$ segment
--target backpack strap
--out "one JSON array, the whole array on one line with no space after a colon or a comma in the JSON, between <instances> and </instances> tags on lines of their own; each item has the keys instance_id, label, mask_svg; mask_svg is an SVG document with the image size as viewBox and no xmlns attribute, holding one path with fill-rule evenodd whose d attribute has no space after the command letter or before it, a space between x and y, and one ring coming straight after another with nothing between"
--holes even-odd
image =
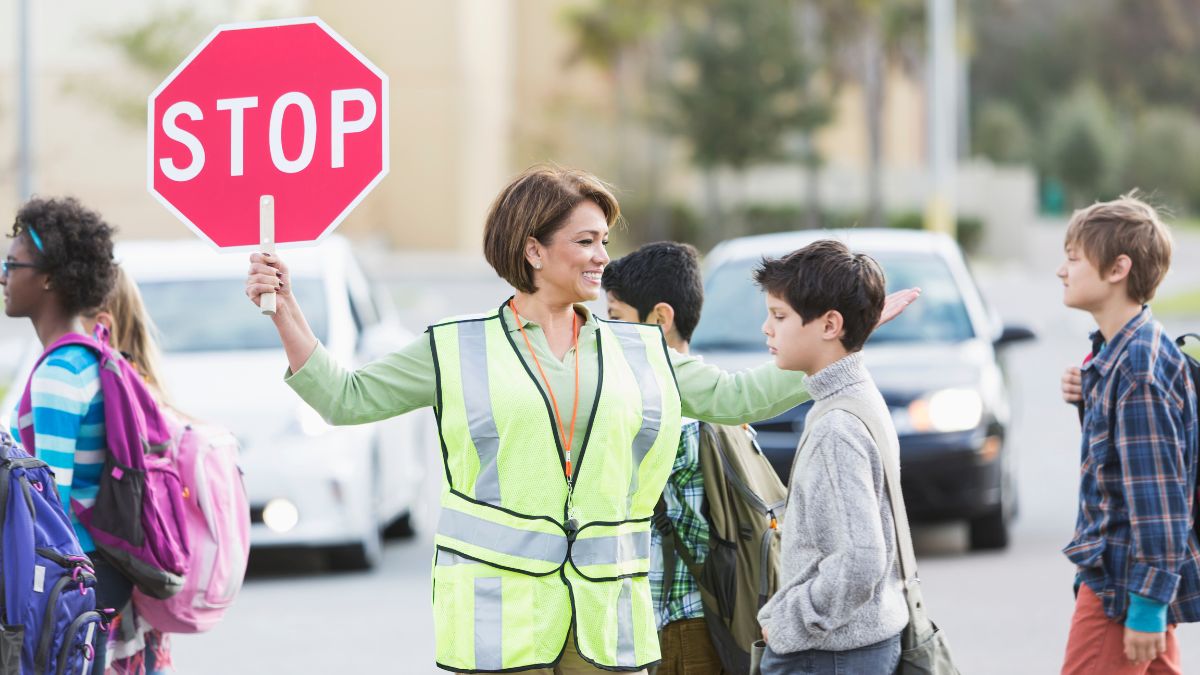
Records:
<instances>
[{"instance_id":1,"label":"backpack strap","mask_svg":"<svg viewBox=\"0 0 1200 675\"><path fill-rule=\"evenodd\" d=\"M667 514L665 501L661 496L655 507L652 523L662 539L663 571L663 581L664 587L663 600L664 606L669 602L674 580L677 557L683 561L689 572L699 584L701 577L701 569L694 557L676 534L674 525Z\"/></svg>"},{"instance_id":2,"label":"backpack strap","mask_svg":"<svg viewBox=\"0 0 1200 675\"><path fill-rule=\"evenodd\" d=\"M8 438L6 434L0 444L0 453L4 453L0 457L0 528L3 528L7 513L6 513L10 487L12 464L8 455ZM4 553L3 538L0 536L0 621L5 625L12 625L20 622L11 620L8 616L7 610L4 568Z\"/></svg>"},{"instance_id":3,"label":"backpack strap","mask_svg":"<svg viewBox=\"0 0 1200 675\"><path fill-rule=\"evenodd\" d=\"M31 387L34 376L38 369L54 352L63 347L74 345L79 345L88 348L93 351L101 362L101 368L106 355L103 346L96 340L78 333L68 333L47 347L30 371L24 391L18 405L17 429L22 444L30 455L36 454L32 428L22 424L22 419L26 417L32 410Z\"/></svg>"}]
</instances>

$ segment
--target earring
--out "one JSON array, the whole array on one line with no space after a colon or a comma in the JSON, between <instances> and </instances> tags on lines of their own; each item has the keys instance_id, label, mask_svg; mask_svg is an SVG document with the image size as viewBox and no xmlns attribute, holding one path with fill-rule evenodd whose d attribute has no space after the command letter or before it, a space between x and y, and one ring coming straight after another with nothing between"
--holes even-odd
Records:
<instances>
[{"instance_id":1,"label":"earring","mask_svg":"<svg viewBox=\"0 0 1200 675\"><path fill-rule=\"evenodd\" d=\"M535 270L540 270L543 268L542 267L541 263L535 263L533 266Z\"/></svg>"}]
</instances>

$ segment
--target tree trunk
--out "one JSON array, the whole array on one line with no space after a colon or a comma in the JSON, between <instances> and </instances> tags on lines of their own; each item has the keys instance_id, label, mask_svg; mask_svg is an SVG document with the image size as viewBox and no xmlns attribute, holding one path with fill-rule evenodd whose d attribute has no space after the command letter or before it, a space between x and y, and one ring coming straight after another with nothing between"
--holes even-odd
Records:
<instances>
[{"instance_id":1,"label":"tree trunk","mask_svg":"<svg viewBox=\"0 0 1200 675\"><path fill-rule=\"evenodd\" d=\"M883 123L885 91L884 61L881 30L877 15L869 20L864 32L863 43L863 84L864 110L867 128L868 146L867 191L867 206L865 224L870 227L884 227L882 185Z\"/></svg>"},{"instance_id":2,"label":"tree trunk","mask_svg":"<svg viewBox=\"0 0 1200 675\"><path fill-rule=\"evenodd\" d=\"M814 141L812 133L806 133L804 138L805 152L803 163L805 182L804 190L805 198L805 226L809 229L820 229L823 225L823 213L820 190L820 162L813 145Z\"/></svg>"},{"instance_id":3,"label":"tree trunk","mask_svg":"<svg viewBox=\"0 0 1200 675\"><path fill-rule=\"evenodd\" d=\"M705 196L706 211L703 220L706 224L705 238L709 241L704 242L705 248L709 247L724 238L722 223L722 206L719 193L719 180L716 167L709 167L704 168Z\"/></svg>"},{"instance_id":4,"label":"tree trunk","mask_svg":"<svg viewBox=\"0 0 1200 675\"><path fill-rule=\"evenodd\" d=\"M670 211L663 188L669 149L668 143L652 125L646 124L645 128L647 173L645 184L647 201L647 221L646 226L647 240L651 242L671 239L677 236L670 231ZM660 40L649 39L644 41L648 62L646 72L645 91L652 92L658 90L669 77L670 63L669 56L675 49L675 25L669 22ZM648 95L645 103L652 105L653 97Z\"/></svg>"},{"instance_id":5,"label":"tree trunk","mask_svg":"<svg viewBox=\"0 0 1200 675\"><path fill-rule=\"evenodd\" d=\"M804 213L802 226L811 229L820 229L823 225L823 217L820 190L820 160L816 146L816 130L812 127L802 130L800 158L803 174ZM816 70L814 65L820 61L819 38L819 11L811 0L802 0L794 6L793 17L794 32L799 41L805 67L809 69L809 74L805 79L804 96L806 101L810 103L816 97L814 79Z\"/></svg>"}]
</instances>

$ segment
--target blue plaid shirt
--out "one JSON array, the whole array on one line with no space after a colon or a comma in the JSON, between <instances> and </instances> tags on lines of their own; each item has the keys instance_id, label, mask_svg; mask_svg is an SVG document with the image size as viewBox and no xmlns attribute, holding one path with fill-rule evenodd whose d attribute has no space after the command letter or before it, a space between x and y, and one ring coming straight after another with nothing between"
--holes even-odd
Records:
<instances>
[{"instance_id":1,"label":"blue plaid shirt","mask_svg":"<svg viewBox=\"0 0 1200 675\"><path fill-rule=\"evenodd\" d=\"M709 530L704 514L705 510L704 484L699 455L700 423L692 420L685 420L671 474L665 487L663 496L667 515L673 524L676 535L700 565L707 558ZM681 558L677 556L673 579L664 583L662 539L657 528L651 528L651 567L648 575L659 630L674 621L703 618L703 607L698 584Z\"/></svg>"},{"instance_id":2,"label":"blue plaid shirt","mask_svg":"<svg viewBox=\"0 0 1200 675\"><path fill-rule=\"evenodd\" d=\"M1196 393L1183 356L1146 307L1082 367L1084 403L1080 500L1075 536L1063 553L1078 566L1079 581L1086 584L1102 599L1106 615L1115 621L1127 617L1126 625L1145 631L1146 622L1134 625L1135 614L1146 606L1157 610L1159 624L1200 621L1200 545L1192 528L1198 456Z\"/></svg>"}]
</instances>

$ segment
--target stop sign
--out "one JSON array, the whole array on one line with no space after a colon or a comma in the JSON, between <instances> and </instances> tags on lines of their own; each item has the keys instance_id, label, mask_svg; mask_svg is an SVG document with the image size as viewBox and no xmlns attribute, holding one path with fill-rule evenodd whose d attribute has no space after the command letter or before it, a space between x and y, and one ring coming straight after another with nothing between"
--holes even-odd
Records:
<instances>
[{"instance_id":1,"label":"stop sign","mask_svg":"<svg viewBox=\"0 0 1200 675\"><path fill-rule=\"evenodd\" d=\"M149 97L149 192L205 240L221 248L254 247L259 241L260 197L273 195L275 207L275 239L279 244L315 242L333 230L359 201L386 175L388 168L388 104L386 75L318 18L219 26L215 29Z\"/></svg>"}]
</instances>

